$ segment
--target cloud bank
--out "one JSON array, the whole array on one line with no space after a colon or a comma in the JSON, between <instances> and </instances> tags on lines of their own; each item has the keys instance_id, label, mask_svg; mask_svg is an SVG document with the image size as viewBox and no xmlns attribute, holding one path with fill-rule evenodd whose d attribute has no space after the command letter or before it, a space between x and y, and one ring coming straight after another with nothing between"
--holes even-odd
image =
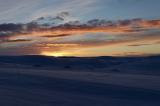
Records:
<instances>
[{"instance_id":1,"label":"cloud bank","mask_svg":"<svg viewBox=\"0 0 160 106\"><path fill-rule=\"evenodd\" d=\"M41 17L28 23L21 24L9 23L0 24L0 55L8 53L9 55L22 54L41 54L43 55L52 53L53 54L59 52L63 53L63 54L72 56L73 55L81 55L76 53L82 50L85 51L94 49L104 48L103 53L107 53L107 47L109 48L113 46L116 48L123 46L130 48L137 49L143 46L160 45L158 44L160 37L160 20L155 20L135 19L121 20L113 21L102 19L93 19L86 22L81 22L78 20L69 21L65 21L66 17L70 16L70 12L61 12L53 17ZM14 52L11 50L18 50ZM153 51L157 53L159 51ZM133 51L127 51L130 52L135 52ZM84 55L86 53L81 53Z\"/></svg>"}]
</instances>

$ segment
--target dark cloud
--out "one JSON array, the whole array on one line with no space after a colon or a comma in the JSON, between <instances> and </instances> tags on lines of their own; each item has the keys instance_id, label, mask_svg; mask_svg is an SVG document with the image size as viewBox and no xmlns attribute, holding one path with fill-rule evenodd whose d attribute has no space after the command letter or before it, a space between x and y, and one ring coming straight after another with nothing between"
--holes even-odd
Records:
<instances>
[{"instance_id":1,"label":"dark cloud","mask_svg":"<svg viewBox=\"0 0 160 106\"><path fill-rule=\"evenodd\" d=\"M160 44L160 41L156 41L158 42L155 42L155 44Z\"/></svg>"},{"instance_id":2,"label":"dark cloud","mask_svg":"<svg viewBox=\"0 0 160 106\"><path fill-rule=\"evenodd\" d=\"M144 20L145 21L149 22L147 20L139 19L141 18L137 18L135 19L129 19L123 20L113 21L102 19L93 19L88 21L87 24L87 25L92 26L121 26L119 27L128 26L133 26L138 27L140 23L141 24ZM159 20L157 20L152 21L156 24L157 24L157 21Z\"/></svg>"},{"instance_id":3,"label":"dark cloud","mask_svg":"<svg viewBox=\"0 0 160 106\"><path fill-rule=\"evenodd\" d=\"M21 31L23 27L22 26L24 25L20 24L17 24L10 23L6 24L0 24L0 33L1 31L6 32L8 31L13 32L17 32Z\"/></svg>"},{"instance_id":4,"label":"dark cloud","mask_svg":"<svg viewBox=\"0 0 160 106\"><path fill-rule=\"evenodd\" d=\"M18 47L8 48L10 49L6 48L1 48L0 53L0 55L30 55L39 54L39 48L35 48L34 46L26 46L24 47L23 45L22 47Z\"/></svg>"},{"instance_id":5,"label":"dark cloud","mask_svg":"<svg viewBox=\"0 0 160 106\"><path fill-rule=\"evenodd\" d=\"M56 24L58 23L59 24L60 23L64 21L65 21L66 18L70 16L70 13L68 12L61 12L56 15L52 17L53 16L50 16L40 17L35 20L34 20L31 22L37 23L43 26L49 26L47 27L52 26L58 25Z\"/></svg>"},{"instance_id":6,"label":"dark cloud","mask_svg":"<svg viewBox=\"0 0 160 106\"><path fill-rule=\"evenodd\" d=\"M41 27L41 26L34 22L29 22L31 23L23 24L16 24L12 23L4 24L0 24L0 36L15 35L13 34L24 33L28 33L30 31L37 30L35 29L40 29Z\"/></svg>"},{"instance_id":7,"label":"dark cloud","mask_svg":"<svg viewBox=\"0 0 160 106\"><path fill-rule=\"evenodd\" d=\"M76 26L81 25L81 22L78 20L74 20L76 21L70 21L64 24L65 26L65 24L72 25L78 25Z\"/></svg>"},{"instance_id":8,"label":"dark cloud","mask_svg":"<svg viewBox=\"0 0 160 106\"><path fill-rule=\"evenodd\" d=\"M65 11L66 12L61 12L57 14L57 16L64 17L69 16L71 14L69 12Z\"/></svg>"},{"instance_id":9,"label":"dark cloud","mask_svg":"<svg viewBox=\"0 0 160 106\"><path fill-rule=\"evenodd\" d=\"M127 46L131 46L136 47L139 46L144 46L151 45L153 44L149 44L145 43L147 44L132 44Z\"/></svg>"},{"instance_id":10,"label":"dark cloud","mask_svg":"<svg viewBox=\"0 0 160 106\"><path fill-rule=\"evenodd\" d=\"M81 22L77 20L78 21L70 21L66 23L59 25L51 27L53 28L49 27L46 26L50 24L46 22L47 23L39 24L38 22L34 21L24 24L16 24L12 23L4 24L0 24L0 35L3 36L8 34L19 33L26 33L31 31L40 30L44 31L45 30L51 30L55 28L61 28L63 27L67 29L68 28L95 28L93 27L99 28L97 27L101 28L102 27L107 29L110 28L127 28L123 30L125 31L132 32L143 31L148 29L149 28L160 28L160 20L148 20L138 19L126 20L110 21L102 19L92 19L94 20L89 20L87 23L81 24ZM51 20L57 20L55 19L62 20L66 16L70 14L66 12L64 12L60 13L60 14L53 18L50 17ZM37 19L39 20L43 20L46 18L42 17L41 17ZM53 21L50 23L54 23Z\"/></svg>"},{"instance_id":11,"label":"dark cloud","mask_svg":"<svg viewBox=\"0 0 160 106\"><path fill-rule=\"evenodd\" d=\"M28 42L33 40L27 39L16 39L14 40L7 40L4 42Z\"/></svg>"},{"instance_id":12,"label":"dark cloud","mask_svg":"<svg viewBox=\"0 0 160 106\"><path fill-rule=\"evenodd\" d=\"M102 19L91 19L93 20L89 20L87 23L88 26L115 26L116 25L115 22L111 21L109 21Z\"/></svg>"},{"instance_id":13,"label":"dark cloud","mask_svg":"<svg viewBox=\"0 0 160 106\"><path fill-rule=\"evenodd\" d=\"M32 22L24 24L16 24L12 23L6 24L0 24L0 43L5 42L11 42L9 43L16 42L24 42L29 41L24 39L24 36L32 40L34 36L35 38L33 39L39 39L38 37L54 38L55 37L65 37L82 33L91 32L102 32L121 34L125 35L130 36L134 34L135 34L135 35L132 37L139 38L146 38L152 35L152 37L157 38L159 38L160 20L149 20L139 19L123 20L113 21L109 21L102 19L92 19L94 20L89 20L88 22L81 24L80 21L72 21L59 25L51 27L47 27L43 24L40 24L36 22ZM64 17L69 15L69 13L65 12L63 12L59 14L59 16ZM19 40L10 40L10 38L17 39ZM43 20L44 18L40 17L39 20ZM139 32L138 33L142 32L142 34L136 34L135 33ZM96 38L92 36L96 41L97 39ZM42 41L44 40L42 39L41 39Z\"/></svg>"},{"instance_id":14,"label":"dark cloud","mask_svg":"<svg viewBox=\"0 0 160 106\"><path fill-rule=\"evenodd\" d=\"M70 13L68 12L62 12L58 13L56 17L60 17L59 18L64 20L66 17L70 16Z\"/></svg>"},{"instance_id":15,"label":"dark cloud","mask_svg":"<svg viewBox=\"0 0 160 106\"><path fill-rule=\"evenodd\" d=\"M72 34L60 34L56 35L45 35L41 37L44 37L50 38L61 37L70 36Z\"/></svg>"}]
</instances>

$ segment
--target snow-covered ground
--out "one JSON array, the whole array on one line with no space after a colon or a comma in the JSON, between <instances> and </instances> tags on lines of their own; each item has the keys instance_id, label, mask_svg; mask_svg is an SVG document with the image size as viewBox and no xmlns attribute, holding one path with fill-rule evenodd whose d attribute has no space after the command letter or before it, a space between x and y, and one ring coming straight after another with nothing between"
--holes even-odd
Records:
<instances>
[{"instance_id":1,"label":"snow-covered ground","mask_svg":"<svg viewBox=\"0 0 160 106\"><path fill-rule=\"evenodd\" d=\"M121 64L116 64L115 68L120 70L113 70L112 67L94 68L89 68L91 67L85 69L85 67L81 68L68 67L62 68L55 68L51 67L46 69L47 66L41 68L40 65L32 66L34 65L19 64L11 62L7 62L1 61L0 66L0 106L160 106L160 78L159 74L154 74L154 72L159 73L160 69L158 65L154 64L153 67L145 71L146 67L137 67L136 71L136 67L132 69L131 67L142 64L145 65L149 62L156 63L159 63L159 60L153 58L148 60L143 59L138 62L133 61ZM126 63L126 66L123 72L123 67ZM141 68L143 71L139 72ZM123 62L124 60L120 61ZM132 71L135 70L135 72Z\"/></svg>"}]
</instances>

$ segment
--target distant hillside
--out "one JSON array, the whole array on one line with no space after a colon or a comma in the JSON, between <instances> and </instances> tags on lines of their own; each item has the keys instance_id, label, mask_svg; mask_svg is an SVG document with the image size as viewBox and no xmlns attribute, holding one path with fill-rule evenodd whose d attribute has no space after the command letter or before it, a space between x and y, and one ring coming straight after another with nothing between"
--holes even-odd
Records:
<instances>
[{"instance_id":1,"label":"distant hillside","mask_svg":"<svg viewBox=\"0 0 160 106\"><path fill-rule=\"evenodd\" d=\"M160 68L160 56L139 57L58 57L40 56L0 56L0 65L3 66L6 64L10 64L10 66L14 65L15 64L17 66L26 66L38 68L53 69L69 69L85 71L82 69L93 71L97 70L102 71L106 71L106 72L110 71L115 72L124 71L122 72L137 73L143 73L144 71L147 73L152 74L159 74Z\"/></svg>"}]
</instances>

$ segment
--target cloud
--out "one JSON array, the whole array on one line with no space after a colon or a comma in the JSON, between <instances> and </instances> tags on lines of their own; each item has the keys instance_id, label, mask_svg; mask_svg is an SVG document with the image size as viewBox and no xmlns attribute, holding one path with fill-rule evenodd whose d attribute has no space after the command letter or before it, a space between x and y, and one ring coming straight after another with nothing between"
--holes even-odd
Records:
<instances>
[{"instance_id":1,"label":"cloud","mask_svg":"<svg viewBox=\"0 0 160 106\"><path fill-rule=\"evenodd\" d=\"M160 20L150 20L138 19L126 20L110 21L102 19L96 19L90 20L86 23L82 23L79 21L78 20L74 21L70 21L66 23L62 24L58 24L57 26L48 25L49 27L45 26L47 25L45 24L54 23L55 20L61 20L61 21L65 19L69 14L68 12L61 12L63 13L58 13L60 14L54 17L41 17L36 20L33 21L25 24L13 24L15 23L0 24L0 30L1 34L5 32L16 32L18 33L28 31L42 30L42 32L46 30L46 31L57 30L55 29L62 30L60 29L65 30L81 30L85 29L92 30L105 30L109 32L109 31L114 32L115 29L115 32L134 32L147 30L156 28L160 28ZM51 21L41 24L37 22L40 21L41 21L46 19L47 18L53 22L49 22Z\"/></svg>"},{"instance_id":2,"label":"cloud","mask_svg":"<svg viewBox=\"0 0 160 106\"><path fill-rule=\"evenodd\" d=\"M43 0L44 4L48 4L43 8L40 8L35 10L34 12L30 17L30 19L38 19L36 18L41 17L54 16L62 12L66 11L68 12L69 10L69 13L74 14L66 19L70 21L74 19L79 19L79 16L82 16L87 14L88 12L93 11L95 10L95 6L94 5L98 2L100 1L96 0L67 0L69 1L63 0L56 0L52 1L44 1Z\"/></svg>"},{"instance_id":3,"label":"cloud","mask_svg":"<svg viewBox=\"0 0 160 106\"><path fill-rule=\"evenodd\" d=\"M44 37L51 38L60 37L71 36L71 34L60 34L56 35L45 35L41 37Z\"/></svg>"},{"instance_id":4,"label":"cloud","mask_svg":"<svg viewBox=\"0 0 160 106\"><path fill-rule=\"evenodd\" d=\"M153 44L151 44L132 44L127 46L134 46L132 47L141 46L151 45Z\"/></svg>"},{"instance_id":5,"label":"cloud","mask_svg":"<svg viewBox=\"0 0 160 106\"><path fill-rule=\"evenodd\" d=\"M66 11L62 12L61 12L57 14L57 18L58 17L64 18L70 16L70 13Z\"/></svg>"},{"instance_id":6,"label":"cloud","mask_svg":"<svg viewBox=\"0 0 160 106\"><path fill-rule=\"evenodd\" d=\"M61 12L57 14L54 16L50 16L40 17L32 21L34 23L35 23L45 26L55 26L59 24L63 24L66 20L67 22L67 18L70 17L70 13L66 11L62 12Z\"/></svg>"},{"instance_id":7,"label":"cloud","mask_svg":"<svg viewBox=\"0 0 160 106\"><path fill-rule=\"evenodd\" d=\"M14 42L12 43L24 42L28 42L33 40L25 39L16 39L14 40L7 40L4 42L12 42L10 43Z\"/></svg>"},{"instance_id":8,"label":"cloud","mask_svg":"<svg viewBox=\"0 0 160 106\"><path fill-rule=\"evenodd\" d=\"M87 23L82 23L78 21L69 22L55 26L46 26L43 24L39 24L33 21L25 24L15 24L11 23L7 24L1 24L0 27L0 46L1 50L0 51L9 52L8 48L9 49L13 50L13 48L17 48L22 49L23 52L22 53L26 52L26 54L33 53L40 53L43 51L52 51L57 52L72 51L76 51L87 48L107 47L108 46L109 47L113 45L118 45L116 46L124 45L130 47L149 46L153 44L155 44L155 42L159 42L160 37L159 35L160 33L159 28L160 30L160 25L159 20L151 20L137 19L125 20L111 21L98 19L94 19L86 22ZM59 15L64 17L68 15L68 13L61 13L63 14ZM45 18L39 18L39 20L43 20ZM33 48L37 48L33 51L32 50ZM20 49L19 51L16 52L20 52Z\"/></svg>"},{"instance_id":9,"label":"cloud","mask_svg":"<svg viewBox=\"0 0 160 106\"><path fill-rule=\"evenodd\" d=\"M154 29L157 30L160 28L160 20L147 20L139 19L125 20L111 21L96 19L92 19L94 20L90 20L86 23L82 23L82 24L78 21L72 21L67 23L61 24L57 26L47 26L43 24L39 24L36 22L32 22L24 24L15 24L11 23L5 24L0 24L0 37L3 38L18 36L34 36L59 37L57 36L63 37L68 35L69 36L72 34L80 33L93 32L102 32L119 34L121 33L125 35L125 34L134 32L133 33L149 31ZM59 15L64 17L70 13L64 12ZM45 18L39 18L39 20L43 20Z\"/></svg>"},{"instance_id":10,"label":"cloud","mask_svg":"<svg viewBox=\"0 0 160 106\"><path fill-rule=\"evenodd\" d=\"M22 30L22 25L20 24L16 24L11 23L7 24L0 24L0 33L2 31L6 32L7 31L13 32L17 32Z\"/></svg>"}]
</instances>

